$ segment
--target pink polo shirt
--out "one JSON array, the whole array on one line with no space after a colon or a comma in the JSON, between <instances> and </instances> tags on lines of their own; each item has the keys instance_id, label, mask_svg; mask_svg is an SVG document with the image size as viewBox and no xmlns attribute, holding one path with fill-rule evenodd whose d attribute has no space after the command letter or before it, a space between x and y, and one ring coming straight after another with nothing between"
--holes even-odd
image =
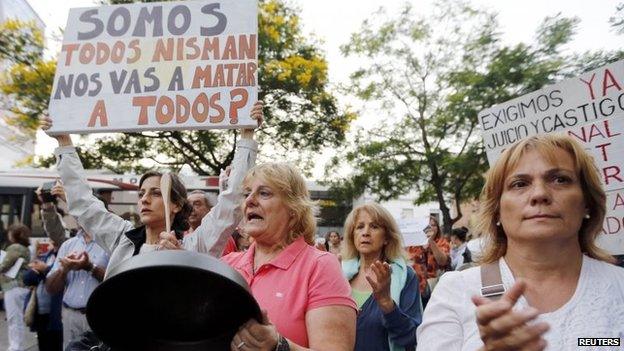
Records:
<instances>
[{"instance_id":1,"label":"pink polo shirt","mask_svg":"<svg viewBox=\"0 0 624 351\"><path fill-rule=\"evenodd\" d=\"M253 261L255 249L254 242L246 252L234 252L221 259L234 268L245 278L251 289L253 295L262 309L267 310L269 319L277 328L279 333L288 339L304 347L309 347L305 318L307 312L316 308L332 305L341 305L350 307L357 310L354 302L351 297L349 284L343 276L340 265L336 257L330 253L319 251L305 242L304 238L300 237L287 247L276 257L270 262L259 267L255 275L253 273Z\"/></svg>"}]
</instances>

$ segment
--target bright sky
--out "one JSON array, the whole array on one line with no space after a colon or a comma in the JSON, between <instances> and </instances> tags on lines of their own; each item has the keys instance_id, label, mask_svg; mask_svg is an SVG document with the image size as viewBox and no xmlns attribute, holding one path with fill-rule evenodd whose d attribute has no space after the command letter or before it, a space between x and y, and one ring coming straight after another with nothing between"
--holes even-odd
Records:
<instances>
[{"instance_id":1,"label":"bright sky","mask_svg":"<svg viewBox=\"0 0 624 351\"><path fill-rule=\"evenodd\" d=\"M569 48L575 51L621 48L624 43L624 36L616 36L609 26L608 19L615 14L616 5L623 0L599 0L595 1L577 0L526 0L522 1L472 0L472 3L495 11L499 13L500 30L508 43L532 42L535 30L544 17L555 15L560 12L565 16L578 16L581 20L575 39ZM340 45L347 43L351 34L359 29L361 23L380 7L382 2L374 0L302 0L296 1L290 0L290 3L300 8L301 17L305 32L313 34L321 40L329 65L330 80L333 85L347 82L348 76L355 67L354 62L342 57L339 50ZM68 10L73 7L84 7L95 6L93 0L65 0L61 1L39 0L28 0L47 26L47 35L49 46L59 48L59 28L65 28ZM38 136L36 154L48 154L53 144L50 138L42 134ZM426 10L433 1L427 0L411 0L415 10ZM402 1L383 2L389 13L401 6ZM358 109L364 108L350 99L342 99ZM367 115L364 111L362 120L367 120ZM320 173L320 168L314 172L317 177ZM361 121L355 125L364 125Z\"/></svg>"}]
</instances>

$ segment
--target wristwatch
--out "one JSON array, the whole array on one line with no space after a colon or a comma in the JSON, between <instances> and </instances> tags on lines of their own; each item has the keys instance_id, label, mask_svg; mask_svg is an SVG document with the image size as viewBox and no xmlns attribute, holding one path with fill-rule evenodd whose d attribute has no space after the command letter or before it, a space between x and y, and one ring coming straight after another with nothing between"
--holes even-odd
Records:
<instances>
[{"instance_id":1,"label":"wristwatch","mask_svg":"<svg viewBox=\"0 0 624 351\"><path fill-rule=\"evenodd\" d=\"M290 349L288 341L283 336L279 335L277 346L276 345L275 351L290 351Z\"/></svg>"},{"instance_id":2,"label":"wristwatch","mask_svg":"<svg viewBox=\"0 0 624 351\"><path fill-rule=\"evenodd\" d=\"M95 272L97 268L97 265L96 264L92 264L92 266L90 270L89 271L89 272L92 276Z\"/></svg>"}]
</instances>

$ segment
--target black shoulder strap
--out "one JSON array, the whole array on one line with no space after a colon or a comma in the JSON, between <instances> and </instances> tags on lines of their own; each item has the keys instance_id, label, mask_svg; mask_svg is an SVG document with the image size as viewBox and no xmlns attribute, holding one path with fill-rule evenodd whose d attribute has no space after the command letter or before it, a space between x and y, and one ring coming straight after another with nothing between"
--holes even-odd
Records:
<instances>
[{"instance_id":1,"label":"black shoulder strap","mask_svg":"<svg viewBox=\"0 0 624 351\"><path fill-rule=\"evenodd\" d=\"M134 249L133 256L138 255L142 246L146 241L146 230L144 225L126 232L124 234L134 245Z\"/></svg>"},{"instance_id":2,"label":"black shoulder strap","mask_svg":"<svg viewBox=\"0 0 624 351\"><path fill-rule=\"evenodd\" d=\"M480 267L481 277L481 295L488 298L492 300L498 300L505 293L505 289L502 283L502 278L500 269L498 261L497 262L491 263L482 264Z\"/></svg>"},{"instance_id":3,"label":"black shoulder strap","mask_svg":"<svg viewBox=\"0 0 624 351\"><path fill-rule=\"evenodd\" d=\"M470 250L466 247L464 253L462 255L464 258L464 264L468 263L472 263L472 255Z\"/></svg>"}]
</instances>

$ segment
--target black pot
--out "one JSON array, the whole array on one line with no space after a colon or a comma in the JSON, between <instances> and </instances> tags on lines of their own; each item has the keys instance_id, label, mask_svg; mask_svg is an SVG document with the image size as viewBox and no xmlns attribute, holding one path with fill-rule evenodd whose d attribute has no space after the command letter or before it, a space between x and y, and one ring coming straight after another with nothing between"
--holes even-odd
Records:
<instances>
[{"instance_id":1,"label":"black pot","mask_svg":"<svg viewBox=\"0 0 624 351\"><path fill-rule=\"evenodd\" d=\"M185 251L172 250L151 252L135 256L111 268L106 280L95 289L87 303L87 319L91 328L100 339L114 350L153 351L229 350L229 345L238 328L250 318L262 320L260 308L251 294L244 278L225 263L208 255Z\"/></svg>"}]
</instances>

